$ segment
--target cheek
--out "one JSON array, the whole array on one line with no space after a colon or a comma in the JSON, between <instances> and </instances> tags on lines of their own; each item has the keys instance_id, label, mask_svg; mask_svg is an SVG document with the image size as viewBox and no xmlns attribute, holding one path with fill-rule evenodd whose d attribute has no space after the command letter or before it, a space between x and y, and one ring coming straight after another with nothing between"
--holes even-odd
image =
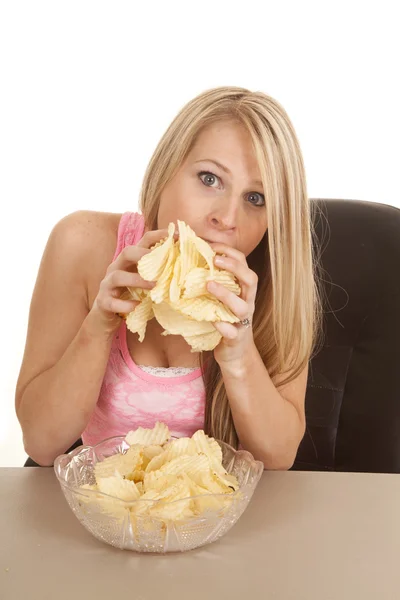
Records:
<instances>
[{"instance_id":1,"label":"cheek","mask_svg":"<svg viewBox=\"0 0 400 600\"><path fill-rule=\"evenodd\" d=\"M252 253L255 248L259 245L263 238L267 230L266 224L262 227L258 227L256 231L252 231L251 235L243 239L243 248L241 251L247 256Z\"/></svg>"},{"instance_id":2,"label":"cheek","mask_svg":"<svg viewBox=\"0 0 400 600\"><path fill-rule=\"evenodd\" d=\"M179 217L181 201L181 191L177 185L171 185L166 188L161 195L158 213L158 229L166 228L170 222L176 221Z\"/></svg>"},{"instance_id":3,"label":"cheek","mask_svg":"<svg viewBox=\"0 0 400 600\"><path fill-rule=\"evenodd\" d=\"M177 179L164 190L161 196L158 214L158 228L166 228L170 222L175 222L179 219L184 221L190 225L191 221L201 205L196 199L196 190L193 186L193 183L183 177Z\"/></svg>"},{"instance_id":4,"label":"cheek","mask_svg":"<svg viewBox=\"0 0 400 600\"><path fill-rule=\"evenodd\" d=\"M167 193L164 192L161 197L158 212L158 219L157 226L159 229L164 228L168 225L170 212L171 212L171 204Z\"/></svg>"}]
</instances>

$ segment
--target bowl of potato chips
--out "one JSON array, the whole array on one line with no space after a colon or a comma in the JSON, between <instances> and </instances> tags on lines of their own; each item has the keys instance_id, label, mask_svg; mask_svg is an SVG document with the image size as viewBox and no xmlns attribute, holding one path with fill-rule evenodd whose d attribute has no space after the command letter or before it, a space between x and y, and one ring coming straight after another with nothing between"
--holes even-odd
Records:
<instances>
[{"instance_id":1,"label":"bowl of potato chips","mask_svg":"<svg viewBox=\"0 0 400 600\"><path fill-rule=\"evenodd\" d=\"M153 429L138 428L125 436L113 437L92 446L82 446L57 458L54 465L55 472L69 506L82 525L99 540L116 547L135 551L161 553L191 550L215 541L225 534L238 520L248 505L265 467L247 451L236 450L227 444L209 437L200 429L191 437L173 438L165 424L158 422Z\"/></svg>"}]
</instances>

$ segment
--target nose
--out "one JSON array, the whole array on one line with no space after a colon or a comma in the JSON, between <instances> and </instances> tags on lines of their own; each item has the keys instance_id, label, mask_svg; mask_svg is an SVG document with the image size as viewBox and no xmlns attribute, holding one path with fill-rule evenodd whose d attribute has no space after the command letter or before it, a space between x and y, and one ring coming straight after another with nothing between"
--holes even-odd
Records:
<instances>
[{"instance_id":1,"label":"nose","mask_svg":"<svg viewBox=\"0 0 400 600\"><path fill-rule=\"evenodd\" d=\"M233 198L227 198L223 200L220 198L217 204L208 216L210 225L214 228L220 231L233 231L237 228L238 222L239 202L234 200Z\"/></svg>"}]
</instances>

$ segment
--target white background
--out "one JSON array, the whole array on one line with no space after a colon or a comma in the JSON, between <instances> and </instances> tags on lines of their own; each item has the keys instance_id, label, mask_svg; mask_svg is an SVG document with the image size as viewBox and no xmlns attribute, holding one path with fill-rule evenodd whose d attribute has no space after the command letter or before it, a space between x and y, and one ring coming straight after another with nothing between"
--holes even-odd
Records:
<instances>
[{"instance_id":1,"label":"white background","mask_svg":"<svg viewBox=\"0 0 400 600\"><path fill-rule=\"evenodd\" d=\"M399 205L399 111L398 60L400 50L395 1L365 2L347 1L324 2L246 1L159 2L109 1L13 1L0 5L0 107L1 289L0 465L21 465L25 459L19 426L14 415L14 390L24 346L30 298L43 249L52 227L63 215L79 209L122 212L135 209L145 166L160 136L182 105L207 88L222 85L237 85L264 91L279 100L287 110L298 132L305 159L310 197L353 198Z\"/></svg>"}]
</instances>

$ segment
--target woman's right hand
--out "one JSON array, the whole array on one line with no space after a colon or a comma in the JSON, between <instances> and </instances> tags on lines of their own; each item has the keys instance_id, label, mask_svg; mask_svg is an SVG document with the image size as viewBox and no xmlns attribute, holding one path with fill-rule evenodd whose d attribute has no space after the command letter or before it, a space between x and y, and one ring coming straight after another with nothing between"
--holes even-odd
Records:
<instances>
[{"instance_id":1,"label":"woman's right hand","mask_svg":"<svg viewBox=\"0 0 400 600\"><path fill-rule=\"evenodd\" d=\"M168 233L166 229L146 232L138 244L133 246L126 246L115 260L108 266L105 276L100 284L98 293L88 316L96 328L100 328L105 334L113 334L121 324L120 314L129 314L139 303L131 299L121 298L127 287L138 288L150 290L155 286L154 282L144 281L137 272L137 264L144 255L150 252L150 248L161 240L167 237Z\"/></svg>"}]
</instances>

